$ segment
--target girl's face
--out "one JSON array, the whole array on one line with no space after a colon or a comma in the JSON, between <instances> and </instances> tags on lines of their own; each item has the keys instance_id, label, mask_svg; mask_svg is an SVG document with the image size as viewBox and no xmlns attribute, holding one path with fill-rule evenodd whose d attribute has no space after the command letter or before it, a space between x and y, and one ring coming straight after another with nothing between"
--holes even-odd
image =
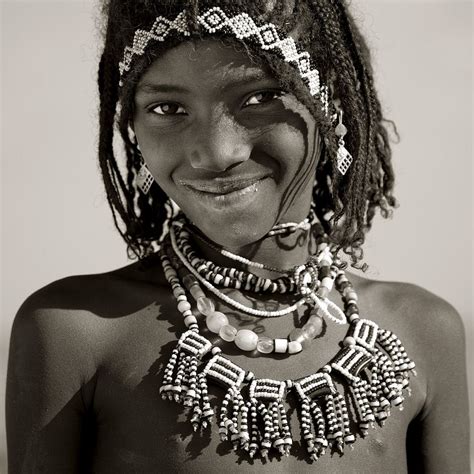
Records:
<instances>
[{"instance_id":1,"label":"girl's face","mask_svg":"<svg viewBox=\"0 0 474 474\"><path fill-rule=\"evenodd\" d=\"M277 80L265 70L253 64L247 55L215 40L202 40L195 42L185 42L167 52L156 60L142 76L137 86L135 100L134 130L144 159L158 184L198 228L214 242L231 249L251 244L262 238L277 223L303 220L309 212L315 169L319 157L320 143L315 121L307 109L290 93L283 91Z\"/></svg>"}]
</instances>

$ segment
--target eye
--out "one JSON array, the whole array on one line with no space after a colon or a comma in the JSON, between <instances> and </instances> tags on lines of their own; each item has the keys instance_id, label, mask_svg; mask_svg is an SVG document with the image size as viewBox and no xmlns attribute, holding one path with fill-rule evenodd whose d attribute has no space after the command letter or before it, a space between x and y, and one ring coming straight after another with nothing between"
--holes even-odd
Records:
<instances>
[{"instance_id":1,"label":"eye","mask_svg":"<svg viewBox=\"0 0 474 474\"><path fill-rule=\"evenodd\" d=\"M264 91L260 91L254 94L248 98L244 105L244 106L255 105L260 105L265 104L281 97L285 95L285 92L280 90L266 90Z\"/></svg>"},{"instance_id":2,"label":"eye","mask_svg":"<svg viewBox=\"0 0 474 474\"><path fill-rule=\"evenodd\" d=\"M166 102L153 106L150 111L158 115L183 115L187 113L184 108L179 104L171 102Z\"/></svg>"}]
</instances>

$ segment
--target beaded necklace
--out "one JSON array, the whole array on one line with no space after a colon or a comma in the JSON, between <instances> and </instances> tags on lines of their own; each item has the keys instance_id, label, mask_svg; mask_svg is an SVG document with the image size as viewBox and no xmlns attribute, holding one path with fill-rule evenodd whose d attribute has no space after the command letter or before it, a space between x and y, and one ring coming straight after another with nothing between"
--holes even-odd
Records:
<instances>
[{"instance_id":1,"label":"beaded necklace","mask_svg":"<svg viewBox=\"0 0 474 474\"><path fill-rule=\"evenodd\" d=\"M216 282L214 274L212 284L196 270L177 245L176 229L183 231L183 220L178 218L170 225L170 233L159 252L165 276L170 285L187 329L179 338L164 372L164 377L160 392L163 398L184 404L190 411L190 420L195 431L208 428L214 413L208 394L208 383L220 385L226 392L218 410L219 435L222 441L231 441L235 450L241 449L252 458L258 454L267 459L270 450L288 457L293 441L284 404L288 393L296 395L303 440L310 460L316 461L330 447L343 454L344 446L356 442L356 433L351 431L351 411L355 413L355 424L361 436L365 436L370 426L376 422L382 425L390 414L391 405L403 409L404 391L410 392L409 384L410 372L416 375L414 362L409 359L402 344L396 335L371 321L360 317L355 291L342 270L336 266L332 280L344 303L344 312L350 324L341 348L326 365L316 372L299 379L282 381L256 377L224 356L221 350L200 333L198 319L192 310L189 295L196 301L198 313L211 320L214 332L227 333L221 329L229 325L226 316L218 312L199 284L220 298L223 294L216 287L224 282L224 278ZM310 281L293 283L303 302L317 308L307 323L314 325L315 318L322 318L329 303L327 287L322 285L322 280L329 278L327 271L321 272L329 260L331 269L336 260L325 245L320 247L308 266L314 274L307 273L306 265L301 266L299 274L309 275ZM241 348L247 350L252 347L262 353L277 352L293 353L294 347L304 339L308 344L314 335L303 328L295 337L290 336L290 341L276 338L270 351L268 341L258 350L258 342L250 341L245 329L229 335L228 340L241 338L245 343ZM348 396L336 385L336 381L343 381L347 387ZM248 397L242 396L242 388L248 384ZM273 317L290 313L286 307ZM320 287L326 288L315 299L311 296L319 291ZM298 306L294 304L289 306L294 311Z\"/></svg>"}]
</instances>

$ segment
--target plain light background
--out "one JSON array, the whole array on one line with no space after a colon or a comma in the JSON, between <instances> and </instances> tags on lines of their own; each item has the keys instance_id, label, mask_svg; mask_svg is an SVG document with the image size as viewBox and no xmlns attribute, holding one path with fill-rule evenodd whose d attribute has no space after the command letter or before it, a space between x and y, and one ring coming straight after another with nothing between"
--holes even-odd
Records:
<instances>
[{"instance_id":1,"label":"plain light background","mask_svg":"<svg viewBox=\"0 0 474 474\"><path fill-rule=\"evenodd\" d=\"M97 125L96 68L99 53L96 9L93 1L13 1L1 3L2 21L1 117L2 147L1 237L0 392L0 403L3 407L8 341L12 320L22 301L35 290L57 279L73 274L103 272L127 264L125 246L114 229L96 162ZM434 1L354 0L351 5L373 49L377 81L386 115L397 123L402 139L394 148L394 164L397 174L396 194L401 204L392 220L377 218L366 245L366 260L371 266L367 276L377 279L409 281L420 285L448 300L461 314L466 328L469 370L473 370L472 267L472 5L469 1L444 0ZM5 466L3 408L0 413L0 473Z\"/></svg>"}]
</instances>

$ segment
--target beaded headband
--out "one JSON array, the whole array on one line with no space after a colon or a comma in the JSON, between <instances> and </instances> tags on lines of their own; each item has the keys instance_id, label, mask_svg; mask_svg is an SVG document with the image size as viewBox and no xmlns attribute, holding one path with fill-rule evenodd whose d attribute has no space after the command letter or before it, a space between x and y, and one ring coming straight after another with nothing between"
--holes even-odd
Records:
<instances>
[{"instance_id":1,"label":"beaded headband","mask_svg":"<svg viewBox=\"0 0 474 474\"><path fill-rule=\"evenodd\" d=\"M247 13L241 13L230 17L219 7L211 7L196 17L198 21L206 33L213 34L221 33L233 35L240 40L248 39L257 44L262 50L275 52L296 69L308 88L311 96L318 96L322 103L324 113L329 116L329 91L326 85L321 84L319 71L313 65L308 52L299 50L294 40L290 37L285 37L277 31L276 25L269 23L262 23L258 25ZM140 29L136 30L132 45L125 47L122 61L119 63L120 79L119 85L122 86L125 74L130 70L135 57L143 55L150 42L155 41L164 42L171 33L190 37L191 33L187 25L186 10L182 10L173 21L159 15L149 31Z\"/></svg>"}]
</instances>

